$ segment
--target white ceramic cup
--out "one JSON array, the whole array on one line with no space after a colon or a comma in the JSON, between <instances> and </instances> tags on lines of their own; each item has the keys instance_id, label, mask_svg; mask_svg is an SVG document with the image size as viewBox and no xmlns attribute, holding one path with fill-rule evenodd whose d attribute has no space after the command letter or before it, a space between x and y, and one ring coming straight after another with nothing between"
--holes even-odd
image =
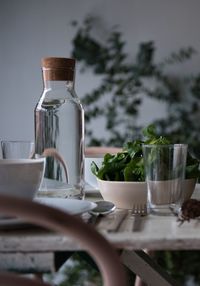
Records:
<instances>
[{"instance_id":1,"label":"white ceramic cup","mask_svg":"<svg viewBox=\"0 0 200 286\"><path fill-rule=\"evenodd\" d=\"M29 199L33 199L36 193L39 188L43 178L44 174L45 162L45 158L41 158L37 159L0 159L0 194L4 194L6 195L19 197Z\"/></svg>"}]
</instances>

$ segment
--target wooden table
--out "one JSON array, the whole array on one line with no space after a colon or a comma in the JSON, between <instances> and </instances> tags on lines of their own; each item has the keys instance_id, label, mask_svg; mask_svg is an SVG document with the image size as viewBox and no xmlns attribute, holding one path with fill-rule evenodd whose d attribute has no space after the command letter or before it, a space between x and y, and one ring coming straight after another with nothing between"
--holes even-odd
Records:
<instances>
[{"instance_id":1,"label":"wooden table","mask_svg":"<svg viewBox=\"0 0 200 286\"><path fill-rule=\"evenodd\" d=\"M126 219L117 232L110 232L109 228L113 220L121 210L118 210L114 213L104 218L96 228L118 249L123 250L121 258L124 264L146 281L148 281L148 285L178 285L174 280L157 265L153 261L150 257L143 252L142 249L161 250L183 250L200 249L200 221L196 220L185 222L180 226L175 216L161 216L149 215L142 218L141 230L133 232L131 227L135 219L131 216ZM13 270L23 272L41 272L43 273L56 270L57 257L64 261L65 257L61 255L67 251L77 251L82 250L80 244L67 237L37 228L23 228L25 229L7 230L0 230L0 270ZM193 197L200 197L200 188L198 186ZM93 196L92 200L96 200Z\"/></svg>"}]
</instances>

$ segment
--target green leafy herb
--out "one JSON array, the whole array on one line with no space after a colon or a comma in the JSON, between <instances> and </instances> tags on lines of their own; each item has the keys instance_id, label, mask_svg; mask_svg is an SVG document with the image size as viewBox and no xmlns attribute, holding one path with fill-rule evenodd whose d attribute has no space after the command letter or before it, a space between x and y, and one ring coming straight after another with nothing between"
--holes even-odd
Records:
<instances>
[{"instance_id":1,"label":"green leafy herb","mask_svg":"<svg viewBox=\"0 0 200 286\"><path fill-rule=\"evenodd\" d=\"M158 136L156 133L156 130L155 125L152 124L148 126L142 130L142 132L144 136L145 138L146 136L146 140L143 142L146 144L163 145L172 143L167 139L168 138L162 136Z\"/></svg>"},{"instance_id":2,"label":"green leafy herb","mask_svg":"<svg viewBox=\"0 0 200 286\"><path fill-rule=\"evenodd\" d=\"M160 145L172 144L174 143L167 138L162 136L158 136L154 125L150 125L145 128L142 131L145 140L136 140L132 142L128 142L124 144L123 150L115 155L109 154L110 153L105 154L102 164L100 168L99 168L94 161L91 165L91 170L93 174L102 180L115 181L145 181L144 168L143 156L142 147L143 144ZM199 161L188 153L186 171L185 178L196 178L200 176L199 165Z\"/></svg>"}]
</instances>

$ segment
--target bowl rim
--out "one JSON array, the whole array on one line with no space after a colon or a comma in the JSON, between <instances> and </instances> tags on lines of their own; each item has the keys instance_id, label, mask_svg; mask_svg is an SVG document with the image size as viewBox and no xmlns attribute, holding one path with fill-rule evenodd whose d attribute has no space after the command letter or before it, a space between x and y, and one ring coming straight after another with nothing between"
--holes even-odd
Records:
<instances>
[{"instance_id":1,"label":"bowl rim","mask_svg":"<svg viewBox=\"0 0 200 286\"><path fill-rule=\"evenodd\" d=\"M125 184L124 183L128 184L132 183L131 184L133 183L135 184L138 183L136 184L146 183L146 181L113 181L98 179L100 178L96 177L97 181L108 183L114 183L112 184L119 183L117 184L121 183ZM186 178L188 179L184 179L183 181L197 181L197 178Z\"/></svg>"},{"instance_id":2,"label":"bowl rim","mask_svg":"<svg viewBox=\"0 0 200 286\"><path fill-rule=\"evenodd\" d=\"M111 181L99 179L100 178L96 177L98 179L96 180L104 183L113 184L134 184L132 183L137 184L146 184L146 181Z\"/></svg>"}]
</instances>

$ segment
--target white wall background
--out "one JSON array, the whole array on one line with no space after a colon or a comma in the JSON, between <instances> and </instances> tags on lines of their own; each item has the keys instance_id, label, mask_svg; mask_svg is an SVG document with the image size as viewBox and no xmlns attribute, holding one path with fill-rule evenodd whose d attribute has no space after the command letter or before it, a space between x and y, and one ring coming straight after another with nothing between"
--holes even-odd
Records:
<instances>
[{"instance_id":1,"label":"white wall background","mask_svg":"<svg viewBox=\"0 0 200 286\"><path fill-rule=\"evenodd\" d=\"M71 50L71 43L75 30L70 24L72 20L82 21L86 15L91 14L98 16L101 20L101 28L97 34L101 37L115 25L118 25L128 43L126 48L133 59L139 43L143 41L154 40L157 48L156 56L158 60L168 55L172 51L191 45L200 51L200 37L199 33L200 21L199 13L200 9L200 0L194 0L117 0L0 0L0 139L34 139L34 120L33 111L42 91L42 83L40 67L40 59L45 56L60 56L69 57ZM165 111L165 106L148 103L142 107L143 115L140 120L147 123L151 118L162 116ZM87 89L92 89L95 84L90 74L83 76L77 72L76 81L76 89L80 99ZM175 73L188 73L200 71L200 58L198 54L193 61L176 68Z\"/></svg>"}]
</instances>

